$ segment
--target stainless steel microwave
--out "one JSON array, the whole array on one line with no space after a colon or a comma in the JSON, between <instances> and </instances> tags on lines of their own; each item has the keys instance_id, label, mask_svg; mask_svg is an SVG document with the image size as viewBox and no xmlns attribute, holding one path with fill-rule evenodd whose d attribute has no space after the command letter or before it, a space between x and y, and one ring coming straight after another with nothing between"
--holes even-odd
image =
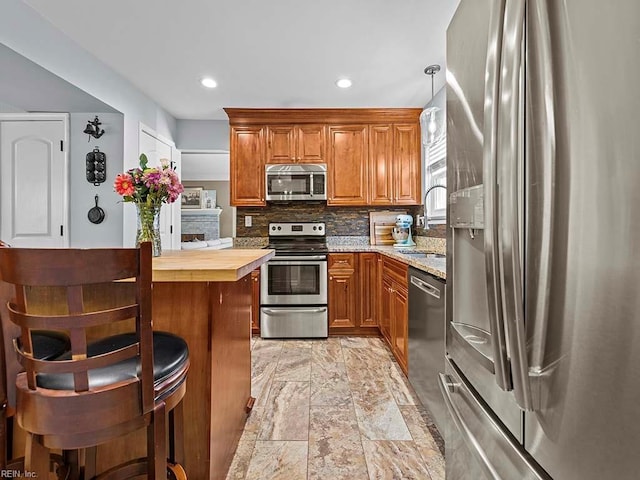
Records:
<instances>
[{"instance_id":1,"label":"stainless steel microwave","mask_svg":"<svg viewBox=\"0 0 640 480\"><path fill-rule=\"evenodd\" d=\"M266 166L266 201L273 201L326 200L326 173L327 169L325 164L275 164Z\"/></svg>"}]
</instances>

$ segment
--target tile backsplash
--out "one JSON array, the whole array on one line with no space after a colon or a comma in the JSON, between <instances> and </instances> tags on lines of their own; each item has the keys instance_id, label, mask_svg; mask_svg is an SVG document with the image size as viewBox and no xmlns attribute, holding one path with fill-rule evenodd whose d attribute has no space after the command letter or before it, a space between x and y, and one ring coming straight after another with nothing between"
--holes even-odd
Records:
<instances>
[{"instance_id":1,"label":"tile backsplash","mask_svg":"<svg viewBox=\"0 0 640 480\"><path fill-rule=\"evenodd\" d=\"M327 236L369 236L369 212L390 210L400 212L405 211L414 217L422 211L422 206L383 207L329 207L323 203L306 203L276 204L269 204L265 207L237 207L236 237L264 237L268 235L268 223L273 222L326 222ZM418 228L415 233L420 236L446 237L446 229L444 225L424 232ZM245 216L251 216L252 227L245 227Z\"/></svg>"}]
</instances>

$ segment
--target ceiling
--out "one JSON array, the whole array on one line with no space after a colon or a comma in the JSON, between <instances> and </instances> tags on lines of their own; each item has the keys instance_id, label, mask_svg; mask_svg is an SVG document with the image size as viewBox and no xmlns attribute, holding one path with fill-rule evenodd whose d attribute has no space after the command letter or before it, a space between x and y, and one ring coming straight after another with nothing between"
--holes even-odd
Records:
<instances>
[{"instance_id":1,"label":"ceiling","mask_svg":"<svg viewBox=\"0 0 640 480\"><path fill-rule=\"evenodd\" d=\"M171 0L114 0L99 2L80 0L23 0L65 34L130 81L178 119L227 119L222 107L286 108L296 107L422 107L431 99L431 79L423 73L425 66L436 63L444 67L435 78L435 92L444 85L445 31L459 0L243 0L239 1L193 0L178 2ZM198 83L203 76L212 76L218 83L217 89L207 90ZM334 82L343 75L352 79L353 87L345 90L337 88Z\"/></svg>"}]
</instances>

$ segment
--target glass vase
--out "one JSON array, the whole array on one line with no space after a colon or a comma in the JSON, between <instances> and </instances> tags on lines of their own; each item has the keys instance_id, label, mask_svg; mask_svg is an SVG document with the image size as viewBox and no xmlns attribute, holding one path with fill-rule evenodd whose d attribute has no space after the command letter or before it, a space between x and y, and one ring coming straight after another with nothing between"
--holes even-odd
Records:
<instances>
[{"instance_id":1,"label":"glass vase","mask_svg":"<svg viewBox=\"0 0 640 480\"><path fill-rule=\"evenodd\" d=\"M160 217L161 205L151 205L144 203L136 203L137 215L137 223L136 246L137 248L142 242L149 241L152 243L152 253L155 258L161 255L161 239L159 227L160 225Z\"/></svg>"}]
</instances>

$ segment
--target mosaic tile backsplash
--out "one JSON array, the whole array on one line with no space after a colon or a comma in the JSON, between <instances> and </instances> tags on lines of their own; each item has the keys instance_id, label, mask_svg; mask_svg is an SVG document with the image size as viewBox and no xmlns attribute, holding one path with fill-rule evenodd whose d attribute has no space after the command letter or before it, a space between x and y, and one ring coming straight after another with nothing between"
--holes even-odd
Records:
<instances>
[{"instance_id":1,"label":"mosaic tile backsplash","mask_svg":"<svg viewBox=\"0 0 640 480\"><path fill-rule=\"evenodd\" d=\"M322 203L294 203L290 204L269 204L265 207L237 207L236 237L262 237L268 235L268 224L272 222L326 222L327 236L369 236L369 212L390 210L391 211L406 211L414 217L422 212L422 206L384 207L330 207ZM418 228L413 234L420 236L446 237L446 229L444 225L427 231ZM244 217L248 215L252 216L252 227L245 227Z\"/></svg>"}]
</instances>

